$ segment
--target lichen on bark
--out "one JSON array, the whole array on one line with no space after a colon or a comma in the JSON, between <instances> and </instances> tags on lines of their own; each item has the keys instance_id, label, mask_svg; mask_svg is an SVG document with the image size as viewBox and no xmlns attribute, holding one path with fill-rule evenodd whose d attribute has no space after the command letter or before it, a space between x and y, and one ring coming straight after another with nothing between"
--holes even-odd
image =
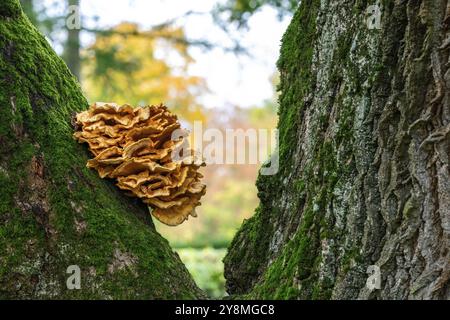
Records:
<instances>
[{"instance_id":1,"label":"lichen on bark","mask_svg":"<svg viewBox=\"0 0 450 320\"><path fill-rule=\"evenodd\" d=\"M449 39L450 7L447 0L425 1L381 1L381 29L369 29L367 23L369 1L303 0L283 38L278 66L281 74L279 119L280 141L280 171L274 176L259 176L257 183L260 204L254 216L244 223L229 248L225 261L225 274L228 292L237 297L291 299L450 299L450 192L449 173L450 115L448 90L450 86ZM366 286L369 265L379 266L381 271L381 289L372 290Z\"/></svg>"},{"instance_id":2,"label":"lichen on bark","mask_svg":"<svg viewBox=\"0 0 450 320\"><path fill-rule=\"evenodd\" d=\"M21 11L18 0L3 0L0 7L0 112L0 299L28 298L91 299L106 299L197 298L205 296L197 287L176 253L172 251L167 241L156 232L146 206L125 196L110 182L98 178L97 174L84 167L89 156L86 148L76 143L72 136L71 118L74 113L86 109L88 105L76 80L62 61L53 51L45 39L31 24ZM78 265L81 270L81 290L70 290L66 287L67 269L71 265Z\"/></svg>"}]
</instances>

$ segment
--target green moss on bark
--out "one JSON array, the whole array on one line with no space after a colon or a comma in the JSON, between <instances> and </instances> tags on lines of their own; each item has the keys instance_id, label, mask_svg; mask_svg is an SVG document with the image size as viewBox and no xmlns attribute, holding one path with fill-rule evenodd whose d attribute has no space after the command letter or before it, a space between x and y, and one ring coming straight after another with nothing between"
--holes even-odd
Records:
<instances>
[{"instance_id":1,"label":"green moss on bark","mask_svg":"<svg viewBox=\"0 0 450 320\"><path fill-rule=\"evenodd\" d=\"M345 9L327 7L331 3L311 0L302 2L283 38L278 66L281 76L279 105L280 169L276 176L258 176L257 186L260 204L255 216L245 222L232 243L225 259L225 275L229 292L239 297L270 299L328 299L332 297L337 271L341 264L347 267L344 274L356 265L326 260L329 256L361 262L353 244L340 247L336 245L343 237L342 230L336 228L336 218L333 214L335 197L344 182L351 180L355 173L355 162L353 158L355 135L355 104L347 97L363 95L363 84L367 77L355 64L351 57L355 31L359 26L357 21L353 24L346 20L347 29L341 30L333 25L322 25L336 22L324 20L329 11ZM344 8L352 7L355 18L363 16L367 4L363 1L356 1L353 5L348 2ZM336 269L326 268L327 263ZM323 61L325 55L329 61ZM328 33L322 37L323 31Z\"/></svg>"},{"instance_id":2,"label":"green moss on bark","mask_svg":"<svg viewBox=\"0 0 450 320\"><path fill-rule=\"evenodd\" d=\"M298 267L292 263L286 268L283 258L278 259L267 269L267 254L270 249L270 235L274 233L273 222L280 213L278 207L272 204L274 199L279 199L283 191L283 183L281 178L289 175L294 148L297 143L296 135L304 106L301 102L312 89L313 80L310 66L313 58L313 44L316 38L316 23L320 2L315 0L303 1L283 37L280 58L278 62L281 78L280 88L282 92L279 100L280 106L279 112L280 166L279 172L272 176L259 176L257 181L258 193L261 203L254 216L243 224L234 239L224 260L228 291L237 294L245 294L256 284L255 288L247 297L288 298L297 296L299 291L283 281L283 277L288 273L292 273ZM283 256L295 255L301 264L303 273L308 274L314 262L310 254L317 245L317 239L311 239L306 235L296 237L288 248L284 249ZM291 209L295 211L302 201L301 192ZM300 181L297 186L301 190L305 189L305 184ZM304 220L301 227L305 228L311 222ZM262 276L264 281L260 282Z\"/></svg>"},{"instance_id":3,"label":"green moss on bark","mask_svg":"<svg viewBox=\"0 0 450 320\"><path fill-rule=\"evenodd\" d=\"M168 243L155 231L151 218L143 205L122 195L110 181L99 179L98 175L85 167L89 154L85 147L76 143L72 137L71 116L76 112L85 109L88 105L76 81L60 58L54 53L47 42L20 11L18 1L7 0L0 8L0 138L0 242L0 298L65 298L70 299L93 298L143 298L194 298L203 297L177 255L171 249ZM66 270L69 265L78 265L81 269L81 290L67 290L66 285Z\"/></svg>"}]
</instances>

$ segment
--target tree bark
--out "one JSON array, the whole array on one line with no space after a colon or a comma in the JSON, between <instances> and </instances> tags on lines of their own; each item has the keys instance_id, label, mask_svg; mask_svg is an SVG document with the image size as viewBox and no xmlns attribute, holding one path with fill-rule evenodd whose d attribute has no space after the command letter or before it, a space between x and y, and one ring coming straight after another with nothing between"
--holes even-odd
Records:
<instances>
[{"instance_id":1,"label":"tree bark","mask_svg":"<svg viewBox=\"0 0 450 320\"><path fill-rule=\"evenodd\" d=\"M244 223L232 243L224 262L228 293L251 298L324 299L450 299L450 110L449 106L450 70L450 2L445 0L399 1L382 1L380 29L370 29L367 20L370 1L303 0L283 38L278 66L281 74L279 122L280 146L280 171L274 176L259 176L257 183L260 205L253 217ZM376 267L380 268L380 286L367 285Z\"/></svg>"},{"instance_id":2,"label":"tree bark","mask_svg":"<svg viewBox=\"0 0 450 320\"><path fill-rule=\"evenodd\" d=\"M90 156L86 148L72 138L71 118L73 114L87 108L87 102L81 93L78 83L62 60L54 53L45 39L41 36L22 12L18 0L3 0L0 6L0 231L0 299L10 298L58 298L62 299L101 298L197 298L203 296L177 255L171 249L168 243L156 232L146 207L139 202L126 197L111 182L100 179L98 175L85 167L86 162ZM79 266L81 273L81 289L70 290L66 284L70 276L75 275L68 267L74 265Z\"/></svg>"},{"instance_id":3,"label":"tree bark","mask_svg":"<svg viewBox=\"0 0 450 320\"><path fill-rule=\"evenodd\" d=\"M20 0L21 5L24 12L33 24L37 26L38 22L37 15L34 6L33 0Z\"/></svg>"},{"instance_id":4,"label":"tree bark","mask_svg":"<svg viewBox=\"0 0 450 320\"><path fill-rule=\"evenodd\" d=\"M67 27L67 39L64 48L64 53L63 55L64 59L72 73L77 77L77 79L81 80L81 58L80 47L81 49L80 40L80 28ZM80 2L79 0L68 0L67 2L69 7L78 7L79 9ZM71 15L74 13L69 11L69 14ZM68 16L68 20L72 17Z\"/></svg>"}]
</instances>

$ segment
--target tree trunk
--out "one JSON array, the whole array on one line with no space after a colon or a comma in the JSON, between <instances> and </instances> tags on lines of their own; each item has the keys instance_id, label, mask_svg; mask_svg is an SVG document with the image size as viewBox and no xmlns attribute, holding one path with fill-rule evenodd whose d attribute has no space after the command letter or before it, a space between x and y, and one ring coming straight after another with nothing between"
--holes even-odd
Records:
<instances>
[{"instance_id":1,"label":"tree trunk","mask_svg":"<svg viewBox=\"0 0 450 320\"><path fill-rule=\"evenodd\" d=\"M126 197L111 182L100 179L96 173L85 167L90 152L72 138L71 115L87 107L87 102L82 95L78 84L61 59L54 53L45 39L40 35L21 11L18 0L3 0L0 6L0 231L0 299L11 298L195 298L204 296L196 286L177 255L172 251L167 242L156 232L146 207L139 202ZM76 267L71 269L72 264L78 266L81 272L80 289L71 290L65 284L77 286Z\"/></svg>"},{"instance_id":2,"label":"tree trunk","mask_svg":"<svg viewBox=\"0 0 450 320\"><path fill-rule=\"evenodd\" d=\"M38 21L36 12L34 6L33 0L20 0L21 6L24 12L30 20L31 21L33 25L37 26L38 25Z\"/></svg>"},{"instance_id":3,"label":"tree trunk","mask_svg":"<svg viewBox=\"0 0 450 320\"><path fill-rule=\"evenodd\" d=\"M449 172L450 126L449 90L450 86L450 2L445 0L399 1L382 1L380 29L371 21L374 7L369 7L374 1L303 0L284 36L278 65L281 74L279 122L280 138L280 171L275 175L258 177L260 205L253 217L244 223L234 240L225 259L225 274L229 293L252 298L333 299L450 299L450 176ZM381 285L375 284L377 266L380 272Z\"/></svg>"},{"instance_id":4,"label":"tree trunk","mask_svg":"<svg viewBox=\"0 0 450 320\"><path fill-rule=\"evenodd\" d=\"M66 24L67 28L67 39L64 48L64 52L63 57L69 68L74 75L80 80L81 72L81 67L80 44L80 28L70 26ZM68 7L79 7L79 0L68 0ZM72 16L74 13L69 10L69 16L66 18L70 20L73 18Z\"/></svg>"}]
</instances>

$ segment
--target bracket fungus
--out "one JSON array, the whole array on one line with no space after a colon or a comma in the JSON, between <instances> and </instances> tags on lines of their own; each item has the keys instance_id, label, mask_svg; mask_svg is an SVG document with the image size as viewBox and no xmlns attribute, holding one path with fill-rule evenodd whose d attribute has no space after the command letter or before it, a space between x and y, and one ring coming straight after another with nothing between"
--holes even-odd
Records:
<instances>
[{"instance_id":1,"label":"bracket fungus","mask_svg":"<svg viewBox=\"0 0 450 320\"><path fill-rule=\"evenodd\" d=\"M201 204L200 199L205 193L206 189L205 185L201 183L202 174L197 171L204 163L202 159L196 156L195 152L188 148L187 132L181 129L176 115L172 114L164 105L155 106L135 107L128 105L119 106L111 103L95 103L87 110L76 115L77 131L73 134L79 143L87 143L94 158L87 161L87 167L96 169L101 178L109 178L116 179L119 188L127 191L128 195L139 198L151 208L151 214L163 223L173 226L178 225L185 221L190 215L196 217L195 208ZM188 154L180 156L180 150Z\"/></svg>"}]
</instances>

